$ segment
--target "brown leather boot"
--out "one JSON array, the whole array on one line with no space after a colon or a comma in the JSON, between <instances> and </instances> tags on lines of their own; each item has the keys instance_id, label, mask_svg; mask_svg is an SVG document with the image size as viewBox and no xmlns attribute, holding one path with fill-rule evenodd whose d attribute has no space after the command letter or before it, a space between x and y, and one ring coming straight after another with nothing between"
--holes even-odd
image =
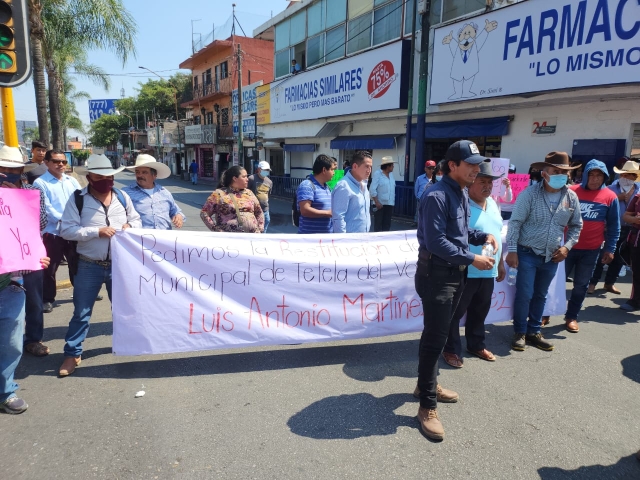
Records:
<instances>
[{"instance_id":1,"label":"brown leather boot","mask_svg":"<svg viewBox=\"0 0 640 480\"><path fill-rule=\"evenodd\" d=\"M437 401L441 403L455 403L459 400L459 395L455 392L447 389L443 389L438 383L437 388ZM420 398L420 390L417 384L412 395L416 398Z\"/></svg>"},{"instance_id":2,"label":"brown leather boot","mask_svg":"<svg viewBox=\"0 0 640 480\"><path fill-rule=\"evenodd\" d=\"M431 439L438 440L442 440L444 437L444 431L443 426L438 417L436 409L429 409L421 407L420 406L417 417L420 423L421 429L425 436Z\"/></svg>"},{"instance_id":3,"label":"brown leather boot","mask_svg":"<svg viewBox=\"0 0 640 480\"><path fill-rule=\"evenodd\" d=\"M77 366L81 364L81 357L80 356L76 357L65 357L65 358L59 370L59 377L65 377L72 374L75 370Z\"/></svg>"}]
</instances>

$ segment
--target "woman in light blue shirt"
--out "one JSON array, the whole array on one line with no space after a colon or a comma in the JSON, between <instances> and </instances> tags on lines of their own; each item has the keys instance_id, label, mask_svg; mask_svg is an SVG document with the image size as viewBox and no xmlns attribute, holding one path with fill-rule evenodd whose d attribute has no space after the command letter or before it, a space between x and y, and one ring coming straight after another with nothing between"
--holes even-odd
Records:
<instances>
[{"instance_id":1,"label":"woman in light blue shirt","mask_svg":"<svg viewBox=\"0 0 640 480\"><path fill-rule=\"evenodd\" d=\"M389 231L391 226L391 219L395 202L395 180L393 175L394 163L393 158L389 156L382 157L380 170L376 171L373 175L370 191L371 199L374 201L376 208L374 215L374 232Z\"/></svg>"}]
</instances>

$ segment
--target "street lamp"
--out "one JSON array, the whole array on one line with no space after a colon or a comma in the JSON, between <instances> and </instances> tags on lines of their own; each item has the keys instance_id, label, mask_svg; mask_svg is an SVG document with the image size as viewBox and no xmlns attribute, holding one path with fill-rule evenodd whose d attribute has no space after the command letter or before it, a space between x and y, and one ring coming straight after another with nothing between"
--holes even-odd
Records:
<instances>
[{"instance_id":1,"label":"street lamp","mask_svg":"<svg viewBox=\"0 0 640 480\"><path fill-rule=\"evenodd\" d=\"M181 167L181 171L185 169L184 161L182 153L182 143L178 115L178 110L177 95L178 89L173 83L149 68L143 66L139 66L140 69L144 69L164 80L174 89L174 95L175 111L176 121L178 132L178 147Z\"/></svg>"},{"instance_id":2,"label":"street lamp","mask_svg":"<svg viewBox=\"0 0 640 480\"><path fill-rule=\"evenodd\" d=\"M129 159L133 161L133 151L131 141L131 129L133 126L133 122L132 117L128 115L123 113L116 109L115 111L116 115L121 116L126 116L130 121L130 127L127 133L129 146L130 150L130 155Z\"/></svg>"}]
</instances>

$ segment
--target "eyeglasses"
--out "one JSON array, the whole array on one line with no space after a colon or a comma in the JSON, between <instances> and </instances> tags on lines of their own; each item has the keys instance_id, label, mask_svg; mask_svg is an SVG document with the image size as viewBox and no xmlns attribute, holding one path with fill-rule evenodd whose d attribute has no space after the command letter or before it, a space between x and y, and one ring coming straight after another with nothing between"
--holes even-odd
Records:
<instances>
[{"instance_id":1,"label":"eyeglasses","mask_svg":"<svg viewBox=\"0 0 640 480\"><path fill-rule=\"evenodd\" d=\"M57 160L53 159L48 161L55 164L59 164L66 165L68 164L68 161L66 160Z\"/></svg>"}]
</instances>

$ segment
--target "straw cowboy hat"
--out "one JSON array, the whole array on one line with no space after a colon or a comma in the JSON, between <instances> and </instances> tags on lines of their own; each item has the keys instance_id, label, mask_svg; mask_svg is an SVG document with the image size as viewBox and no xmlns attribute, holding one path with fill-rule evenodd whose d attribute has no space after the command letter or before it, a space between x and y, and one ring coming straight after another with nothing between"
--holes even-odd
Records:
<instances>
[{"instance_id":1,"label":"straw cowboy hat","mask_svg":"<svg viewBox=\"0 0 640 480\"><path fill-rule=\"evenodd\" d=\"M621 169L614 166L613 169L615 173L622 174L629 173L638 175L640 172L640 165L636 162L632 160L627 160L624 164Z\"/></svg>"},{"instance_id":2,"label":"straw cowboy hat","mask_svg":"<svg viewBox=\"0 0 640 480\"><path fill-rule=\"evenodd\" d=\"M0 166L7 168L20 168L24 167L24 172L27 172L39 166L39 164L35 163L25 163L24 159L21 152L19 148L15 147L10 147L6 145L0 148Z\"/></svg>"},{"instance_id":3,"label":"straw cowboy hat","mask_svg":"<svg viewBox=\"0 0 640 480\"><path fill-rule=\"evenodd\" d=\"M114 169L109 159L104 155L91 154L88 159L85 167L80 166L75 168L76 173L81 174L95 173L104 176L112 176L123 171L125 168L124 166Z\"/></svg>"},{"instance_id":4,"label":"straw cowboy hat","mask_svg":"<svg viewBox=\"0 0 640 480\"><path fill-rule=\"evenodd\" d=\"M126 167L127 170L135 171L135 168L140 167L147 167L156 170L157 174L157 179L166 179L171 175L171 171L169 167L163 163L157 161L153 156L146 154L139 154L136 159L135 165L131 167Z\"/></svg>"},{"instance_id":5,"label":"straw cowboy hat","mask_svg":"<svg viewBox=\"0 0 640 480\"><path fill-rule=\"evenodd\" d=\"M532 164L531 167L539 170L548 167L553 167L564 170L574 170L581 167L579 165L571 166L569 156L566 152L551 152L545 156L545 162L537 162Z\"/></svg>"},{"instance_id":6,"label":"straw cowboy hat","mask_svg":"<svg viewBox=\"0 0 640 480\"><path fill-rule=\"evenodd\" d=\"M395 163L395 162L391 156L386 156L382 157L380 165L382 168L382 166Z\"/></svg>"}]
</instances>

